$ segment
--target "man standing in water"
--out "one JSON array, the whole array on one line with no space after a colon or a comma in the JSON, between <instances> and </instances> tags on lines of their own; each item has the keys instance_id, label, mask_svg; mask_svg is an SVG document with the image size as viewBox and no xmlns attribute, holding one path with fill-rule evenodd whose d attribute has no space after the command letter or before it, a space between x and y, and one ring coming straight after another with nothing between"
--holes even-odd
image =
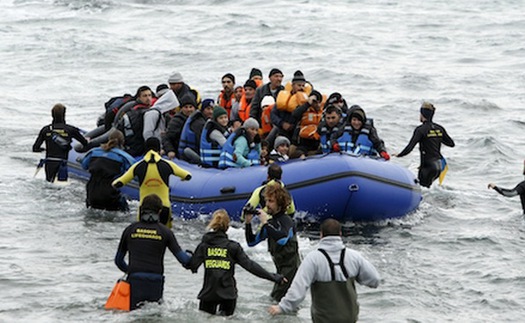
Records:
<instances>
[{"instance_id":1,"label":"man standing in water","mask_svg":"<svg viewBox=\"0 0 525 323\"><path fill-rule=\"evenodd\" d=\"M272 315L296 311L300 303L304 300L307 290L311 287L312 302L311 309L312 322L356 322L358 318L359 307L355 285L355 281L368 287L375 288L379 285L380 277L375 267L362 256L359 252L345 247L341 237L341 225L336 219L326 219L321 225L321 238L318 249L308 254L299 268L290 288L278 305L271 306L268 310Z\"/></svg>"},{"instance_id":2,"label":"man standing in water","mask_svg":"<svg viewBox=\"0 0 525 323\"><path fill-rule=\"evenodd\" d=\"M447 133L444 127L438 124L433 123L432 119L436 108L430 102L424 102L421 107L420 112L420 121L423 123L415 129L412 137L408 145L398 154L393 154L394 157L402 157L409 154L413 149L417 143L419 143L420 155L420 163L418 177L421 186L429 188L432 184L439 176L442 170L442 165L441 161L443 157L440 152L442 142L445 146L454 147L455 143Z\"/></svg>"},{"instance_id":3,"label":"man standing in water","mask_svg":"<svg viewBox=\"0 0 525 323\"><path fill-rule=\"evenodd\" d=\"M499 187L492 183L489 183L488 186L489 189L493 189L499 193L500 194L507 197L512 197L518 195L520 196L521 203L523 212L525 215L525 181L523 181L518 184L512 189L508 189ZM523 175L525 175L525 160L524 163Z\"/></svg>"}]
</instances>

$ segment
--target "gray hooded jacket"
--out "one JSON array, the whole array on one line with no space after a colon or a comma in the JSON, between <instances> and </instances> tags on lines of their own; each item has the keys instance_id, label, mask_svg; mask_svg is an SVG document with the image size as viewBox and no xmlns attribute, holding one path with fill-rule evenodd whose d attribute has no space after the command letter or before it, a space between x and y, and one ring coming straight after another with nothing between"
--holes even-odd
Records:
<instances>
[{"instance_id":1,"label":"gray hooded jacket","mask_svg":"<svg viewBox=\"0 0 525 323\"><path fill-rule=\"evenodd\" d=\"M175 94L170 90L160 97L155 103L148 111L144 113L143 120L144 125L143 128L143 137L145 141L151 137L156 137L161 141L161 134L166 131L166 126L164 117L164 113L165 113L179 106L180 104ZM159 122L159 118L161 119Z\"/></svg>"}]
</instances>

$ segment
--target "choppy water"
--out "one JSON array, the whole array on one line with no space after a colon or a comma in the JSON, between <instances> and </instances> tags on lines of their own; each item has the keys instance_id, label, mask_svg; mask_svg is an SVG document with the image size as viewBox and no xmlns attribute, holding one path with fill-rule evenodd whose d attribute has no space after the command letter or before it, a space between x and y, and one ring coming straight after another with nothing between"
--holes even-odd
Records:
<instances>
[{"instance_id":1,"label":"choppy water","mask_svg":"<svg viewBox=\"0 0 525 323\"><path fill-rule=\"evenodd\" d=\"M522 322L525 299L525 225L518 198L506 199L485 188L490 181L509 187L522 180L525 120L522 111L525 101L525 4L520 0L454 2L439 0L290 1L62 0L5 0L0 3L0 87L2 91L0 126L0 209L3 217L0 227L0 322L121 322L224 321L198 312L196 296L202 284L202 272L197 275L184 271L172 257L166 256L165 304L130 313L104 312L103 305L119 272L112 262L121 232L131 220L131 215L89 211L84 208L84 184L74 181L66 188L58 189L33 176L39 155L29 152L40 128L51 120L49 110L57 101L68 105L67 122L89 130L109 97L133 91L143 83L155 87L177 69L189 84L199 89L204 97L217 96L221 75L231 71L242 85L252 67L261 68L265 76L272 67L281 67L287 81L296 69L302 69L307 79L323 92L341 91L350 103L360 104L374 120L390 152L401 151L418 123L418 107L423 100L431 100L438 108L435 121L444 125L458 146L443 150L451 166L444 186L424 190L424 199L418 211L402 219L369 225L348 224L346 242L376 264L384 283L376 290L359 288L362 322ZM234 321L309 322L309 296L297 316L271 318L266 314L271 286L239 269L237 273L240 295ZM204 231L204 220L176 222L174 230L183 248L194 248ZM246 251L269 270L274 268L263 245ZM301 233L300 248L303 256L315 248L315 231ZM392 160L416 172L419 156L416 150L409 157ZM243 230L233 228L229 236L244 243Z\"/></svg>"}]
</instances>

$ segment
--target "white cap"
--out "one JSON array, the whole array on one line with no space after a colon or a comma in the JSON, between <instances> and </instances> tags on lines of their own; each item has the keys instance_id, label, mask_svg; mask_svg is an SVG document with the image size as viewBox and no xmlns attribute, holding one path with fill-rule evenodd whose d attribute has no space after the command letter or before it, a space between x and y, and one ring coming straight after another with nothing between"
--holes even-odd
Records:
<instances>
[{"instance_id":1,"label":"white cap","mask_svg":"<svg viewBox=\"0 0 525 323\"><path fill-rule=\"evenodd\" d=\"M262 99L261 104L260 106L262 107L270 105L275 104L275 98L274 100L273 96L267 95Z\"/></svg>"}]
</instances>

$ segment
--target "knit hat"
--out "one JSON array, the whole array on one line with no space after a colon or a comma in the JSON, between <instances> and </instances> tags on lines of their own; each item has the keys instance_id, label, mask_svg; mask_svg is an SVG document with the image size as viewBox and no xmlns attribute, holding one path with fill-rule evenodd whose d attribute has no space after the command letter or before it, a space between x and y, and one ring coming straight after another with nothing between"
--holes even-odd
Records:
<instances>
[{"instance_id":1,"label":"knit hat","mask_svg":"<svg viewBox=\"0 0 525 323\"><path fill-rule=\"evenodd\" d=\"M208 107L213 107L215 103L213 99L204 99L201 104L201 110L203 110Z\"/></svg>"},{"instance_id":2,"label":"knit hat","mask_svg":"<svg viewBox=\"0 0 525 323\"><path fill-rule=\"evenodd\" d=\"M217 106L214 107L213 112L213 120L217 120L218 118L219 117L223 115L227 115L227 111L223 108L222 107L217 105Z\"/></svg>"},{"instance_id":3,"label":"knit hat","mask_svg":"<svg viewBox=\"0 0 525 323\"><path fill-rule=\"evenodd\" d=\"M284 144L290 146L290 141L287 137L283 136L277 136L274 142L274 149L276 149L280 146Z\"/></svg>"},{"instance_id":4,"label":"knit hat","mask_svg":"<svg viewBox=\"0 0 525 323\"><path fill-rule=\"evenodd\" d=\"M358 119L363 123L365 123L366 119L364 111L360 108L356 108L350 115L349 118L350 122L353 117L354 117Z\"/></svg>"},{"instance_id":5,"label":"knit hat","mask_svg":"<svg viewBox=\"0 0 525 323\"><path fill-rule=\"evenodd\" d=\"M191 105L195 107L197 106L196 102L193 96L194 95L188 94L186 95L184 95L180 100L180 107L182 107L186 105Z\"/></svg>"},{"instance_id":6,"label":"knit hat","mask_svg":"<svg viewBox=\"0 0 525 323\"><path fill-rule=\"evenodd\" d=\"M337 92L335 92L329 95L327 102L328 104L332 104L343 99L341 94Z\"/></svg>"},{"instance_id":7,"label":"knit hat","mask_svg":"<svg viewBox=\"0 0 525 323\"><path fill-rule=\"evenodd\" d=\"M261 101L261 102L260 106L263 107L268 105L272 105L275 104L275 100L273 96L269 95L266 95Z\"/></svg>"},{"instance_id":8,"label":"knit hat","mask_svg":"<svg viewBox=\"0 0 525 323\"><path fill-rule=\"evenodd\" d=\"M275 74L279 74L283 75L282 71L276 68L275 68L271 69L271 70L269 74L269 77L273 76Z\"/></svg>"},{"instance_id":9,"label":"knit hat","mask_svg":"<svg viewBox=\"0 0 525 323\"><path fill-rule=\"evenodd\" d=\"M251 117L244 121L242 127L246 129L250 128L259 129L259 124L257 120Z\"/></svg>"},{"instance_id":10,"label":"knit hat","mask_svg":"<svg viewBox=\"0 0 525 323\"><path fill-rule=\"evenodd\" d=\"M432 121L433 116L435 111L435 107L431 103L427 102L424 102L421 107L420 109L420 113L429 121Z\"/></svg>"},{"instance_id":11,"label":"knit hat","mask_svg":"<svg viewBox=\"0 0 525 323\"><path fill-rule=\"evenodd\" d=\"M251 73L250 71L249 79L253 78L255 76L260 76L262 79L262 74L261 70L256 68L252 68Z\"/></svg>"},{"instance_id":12,"label":"knit hat","mask_svg":"<svg viewBox=\"0 0 525 323\"><path fill-rule=\"evenodd\" d=\"M257 89L257 86L255 81L250 79L246 81L244 85L244 88L249 87L254 88L252 89Z\"/></svg>"},{"instance_id":13,"label":"knit hat","mask_svg":"<svg viewBox=\"0 0 525 323\"><path fill-rule=\"evenodd\" d=\"M223 75L221 79L221 81L225 78L229 78L232 82L233 83L235 84L235 76L233 74L229 73L228 73L224 75Z\"/></svg>"},{"instance_id":14,"label":"knit hat","mask_svg":"<svg viewBox=\"0 0 525 323\"><path fill-rule=\"evenodd\" d=\"M181 74L182 73L176 72L169 77L168 82L169 83L180 83L184 82L183 78Z\"/></svg>"},{"instance_id":15,"label":"knit hat","mask_svg":"<svg viewBox=\"0 0 525 323\"><path fill-rule=\"evenodd\" d=\"M168 85L164 84L161 84L157 86L156 91L156 96L159 97L160 97L168 91L169 89Z\"/></svg>"},{"instance_id":16,"label":"knit hat","mask_svg":"<svg viewBox=\"0 0 525 323\"><path fill-rule=\"evenodd\" d=\"M297 70L294 74L294 76L292 80L292 83L297 82L306 82L306 80L303 73L299 70Z\"/></svg>"}]
</instances>

